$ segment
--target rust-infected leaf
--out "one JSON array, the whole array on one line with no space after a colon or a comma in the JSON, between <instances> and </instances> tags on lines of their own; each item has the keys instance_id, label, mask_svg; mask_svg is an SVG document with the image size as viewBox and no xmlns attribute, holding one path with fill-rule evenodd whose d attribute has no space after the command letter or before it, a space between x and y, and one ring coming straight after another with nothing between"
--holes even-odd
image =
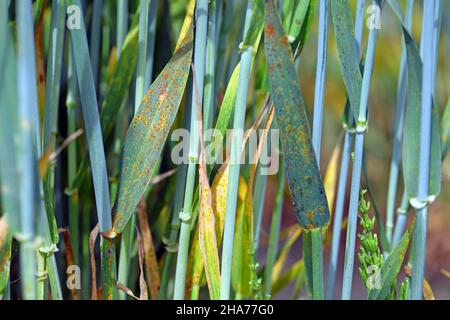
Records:
<instances>
[{"instance_id":1,"label":"rust-infected leaf","mask_svg":"<svg viewBox=\"0 0 450 320\"><path fill-rule=\"evenodd\" d=\"M135 115L127 133L124 145L123 162L116 201L114 208L114 216L113 227L107 236L114 237L122 231L134 211L152 176L153 170L158 160L178 110L185 88L192 56L193 40L193 31L191 27L178 50L154 82L145 96L139 109Z\"/></svg>"},{"instance_id":2,"label":"rust-infected leaf","mask_svg":"<svg viewBox=\"0 0 450 320\"><path fill-rule=\"evenodd\" d=\"M265 46L269 77L272 90L272 96L280 132L280 136L285 158L288 181L293 206L295 210L298 223L305 229L315 229L328 226L330 217L326 195L312 144L310 127L296 72L294 66L293 56L282 25L272 0L266 0L266 7Z\"/></svg>"},{"instance_id":3,"label":"rust-infected leaf","mask_svg":"<svg viewBox=\"0 0 450 320\"><path fill-rule=\"evenodd\" d=\"M37 87L40 119L43 119L44 112L45 90L46 83L45 66L45 53L43 40L44 22L44 17L45 9L44 11L46 1L45 0L40 4L42 5L40 13L37 19L35 34L35 53L36 61L37 83Z\"/></svg>"}]
</instances>

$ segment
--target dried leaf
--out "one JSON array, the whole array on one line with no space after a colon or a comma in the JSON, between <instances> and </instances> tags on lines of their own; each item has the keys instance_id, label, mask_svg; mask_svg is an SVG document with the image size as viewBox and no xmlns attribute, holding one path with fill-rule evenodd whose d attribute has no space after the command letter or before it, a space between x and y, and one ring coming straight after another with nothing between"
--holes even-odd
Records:
<instances>
[{"instance_id":1,"label":"dried leaf","mask_svg":"<svg viewBox=\"0 0 450 320\"><path fill-rule=\"evenodd\" d=\"M211 299L216 300L220 299L220 265L215 228L216 228L214 214L212 206L212 197L211 188L209 184L206 163L206 157L205 146L203 138L203 129L202 116L200 106L198 90L194 81L196 97L196 101L197 119L199 124L200 144L199 179L199 199L200 204L199 209L199 233L198 231L199 241L207 282ZM195 78L195 72L192 67L194 80Z\"/></svg>"},{"instance_id":2,"label":"dried leaf","mask_svg":"<svg viewBox=\"0 0 450 320\"><path fill-rule=\"evenodd\" d=\"M139 265L140 273L139 277L140 293L140 300L148 300L148 290L144 274L144 264L145 250L145 246L143 243L142 238L139 232L140 231L136 229L137 238L138 246L138 253ZM154 298L152 297L152 299L156 299Z\"/></svg>"},{"instance_id":3,"label":"dried leaf","mask_svg":"<svg viewBox=\"0 0 450 320\"><path fill-rule=\"evenodd\" d=\"M137 211L140 229L142 233L145 261L146 271L147 277L149 281L149 286L150 296L153 300L157 299L160 285L160 279L158 269L158 264L157 260L151 232L148 222L146 206L145 199L142 197L137 207Z\"/></svg>"},{"instance_id":4,"label":"dried leaf","mask_svg":"<svg viewBox=\"0 0 450 320\"><path fill-rule=\"evenodd\" d=\"M89 239L90 264L91 268L91 299L94 300L98 300L97 281L96 271L95 250L95 242L98 236L99 232L99 225L97 224L95 228L91 231Z\"/></svg>"},{"instance_id":5,"label":"dried leaf","mask_svg":"<svg viewBox=\"0 0 450 320\"><path fill-rule=\"evenodd\" d=\"M60 228L57 233L62 233L63 235L63 239L65 248L65 252L66 264L68 266L75 265L73 251L68 229ZM79 300L79 296L78 291L75 287L71 287L70 290L72 300Z\"/></svg>"}]
</instances>

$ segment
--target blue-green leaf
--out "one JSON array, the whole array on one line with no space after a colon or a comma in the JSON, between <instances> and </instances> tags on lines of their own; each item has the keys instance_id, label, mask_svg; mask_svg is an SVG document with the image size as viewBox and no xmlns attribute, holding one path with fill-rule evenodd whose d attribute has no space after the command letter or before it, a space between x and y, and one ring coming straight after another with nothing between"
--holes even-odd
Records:
<instances>
[{"instance_id":1,"label":"blue-green leaf","mask_svg":"<svg viewBox=\"0 0 450 320\"><path fill-rule=\"evenodd\" d=\"M273 1L266 1L265 49L269 72L269 77L272 88L272 97L275 107L277 119L280 130L280 136L285 157L288 182L292 200L298 222L304 229L314 229L324 227L328 225L330 217L327 201L322 180L311 140L311 133L305 107L296 73L292 54L280 20L276 12Z\"/></svg>"}]
</instances>

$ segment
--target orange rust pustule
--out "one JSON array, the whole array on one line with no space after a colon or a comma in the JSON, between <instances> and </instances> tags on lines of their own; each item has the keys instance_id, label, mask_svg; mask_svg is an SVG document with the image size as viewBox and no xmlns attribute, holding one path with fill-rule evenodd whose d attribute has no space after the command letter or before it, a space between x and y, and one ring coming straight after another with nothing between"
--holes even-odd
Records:
<instances>
[{"instance_id":1,"label":"orange rust pustule","mask_svg":"<svg viewBox=\"0 0 450 320\"><path fill-rule=\"evenodd\" d=\"M266 33L269 36L273 36L274 34L274 28L272 24L270 23L268 23Z\"/></svg>"}]
</instances>

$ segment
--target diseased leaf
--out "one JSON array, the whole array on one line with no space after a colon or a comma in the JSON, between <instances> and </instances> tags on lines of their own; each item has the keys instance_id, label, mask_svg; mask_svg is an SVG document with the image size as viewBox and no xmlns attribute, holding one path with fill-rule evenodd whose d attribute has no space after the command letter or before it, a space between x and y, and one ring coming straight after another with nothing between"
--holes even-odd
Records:
<instances>
[{"instance_id":1,"label":"diseased leaf","mask_svg":"<svg viewBox=\"0 0 450 320\"><path fill-rule=\"evenodd\" d=\"M420 137L421 111L422 71L423 67L419 52L415 43L408 32L404 32L404 37L406 46L407 58L408 82L406 111L402 155L403 153L403 175L405 182L406 191L410 200L416 199L418 195L419 162L420 146ZM436 104L433 104L432 117L431 142L430 167L429 201L433 201L440 192L441 180L441 143L440 128Z\"/></svg>"},{"instance_id":2,"label":"diseased leaf","mask_svg":"<svg viewBox=\"0 0 450 320\"><path fill-rule=\"evenodd\" d=\"M44 12L43 8L45 5L46 0L39 0L36 5L34 9L36 11L35 22L35 32L34 36L35 42L36 67L37 79L37 88L39 108L39 114L41 121L44 117L44 106L46 86L45 61L45 56L43 39L44 23Z\"/></svg>"},{"instance_id":3,"label":"diseased leaf","mask_svg":"<svg viewBox=\"0 0 450 320\"><path fill-rule=\"evenodd\" d=\"M152 84L132 122L128 130L124 144L123 161L116 202L113 210L115 214L112 229L109 236L113 237L122 231L136 207L150 180L153 169L158 160L179 107L185 88L192 56L193 40L193 31L191 27L180 47L158 77Z\"/></svg>"},{"instance_id":4,"label":"diseased leaf","mask_svg":"<svg viewBox=\"0 0 450 320\"><path fill-rule=\"evenodd\" d=\"M397 276L399 273L405 256L407 251L412 231L414 227L414 223L412 223L407 232L403 236L397 245L389 255L383 265L380 272L379 281L381 281L379 288L376 286L370 290L368 296L369 300L384 300L388 298L391 292L393 283L396 283Z\"/></svg>"},{"instance_id":5,"label":"diseased leaf","mask_svg":"<svg viewBox=\"0 0 450 320\"><path fill-rule=\"evenodd\" d=\"M274 7L273 1L266 0L266 9L265 47L269 73L269 77L272 88L272 96L275 107L277 119L280 130L280 136L285 157L288 182L292 200L298 222L304 229L314 229L328 226L330 218L326 195L311 140L311 133L301 92L294 66L293 56L291 52L280 21Z\"/></svg>"}]
</instances>

